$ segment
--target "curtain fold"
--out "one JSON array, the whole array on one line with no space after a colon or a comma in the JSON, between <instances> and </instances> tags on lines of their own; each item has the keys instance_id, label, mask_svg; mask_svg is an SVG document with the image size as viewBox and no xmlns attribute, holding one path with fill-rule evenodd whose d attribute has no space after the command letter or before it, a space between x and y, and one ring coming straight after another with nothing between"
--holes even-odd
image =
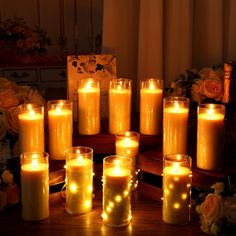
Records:
<instances>
[{"instance_id":1,"label":"curtain fold","mask_svg":"<svg viewBox=\"0 0 236 236\"><path fill-rule=\"evenodd\" d=\"M158 77L163 78L166 86L178 76L182 72L187 69L193 68L200 68L204 66L210 66L221 63L228 59L236 60L236 1L234 0L104 0L103 37L102 53L111 53L117 56L117 76L122 77L129 77L134 81L134 85L133 89L135 97L136 110L138 109L139 87L140 80L147 77Z\"/></svg>"}]
</instances>

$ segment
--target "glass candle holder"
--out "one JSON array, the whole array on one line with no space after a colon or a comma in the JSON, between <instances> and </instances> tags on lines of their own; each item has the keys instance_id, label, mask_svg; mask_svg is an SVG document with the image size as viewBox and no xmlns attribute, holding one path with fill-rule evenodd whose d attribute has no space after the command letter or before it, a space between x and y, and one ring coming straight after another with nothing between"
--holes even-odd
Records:
<instances>
[{"instance_id":1,"label":"glass candle holder","mask_svg":"<svg viewBox=\"0 0 236 236\"><path fill-rule=\"evenodd\" d=\"M131 168L131 158L115 155L114 155L103 158L103 211L102 216L104 224L108 226L115 227L119 227L124 226L129 224L131 219L131 201L130 190Z\"/></svg>"},{"instance_id":2,"label":"glass candle holder","mask_svg":"<svg viewBox=\"0 0 236 236\"><path fill-rule=\"evenodd\" d=\"M224 127L225 107L224 105L214 104L203 104L198 106L197 137L197 167L208 170L213 170L217 169L222 168L222 154L224 146Z\"/></svg>"},{"instance_id":3,"label":"glass candle holder","mask_svg":"<svg viewBox=\"0 0 236 236\"><path fill-rule=\"evenodd\" d=\"M158 79L154 78L149 78L141 81L140 98L140 132L141 134L150 135L156 135L161 134L162 128L162 116L163 108L162 110L163 92L163 80Z\"/></svg>"},{"instance_id":4,"label":"glass candle holder","mask_svg":"<svg viewBox=\"0 0 236 236\"><path fill-rule=\"evenodd\" d=\"M178 224L182 225L187 224L190 220L191 198L191 185L192 181L191 164L192 162L191 157L181 154L174 154L172 155L168 155L164 157L163 168L163 199L162 218L164 222L172 224Z\"/></svg>"},{"instance_id":5,"label":"glass candle holder","mask_svg":"<svg viewBox=\"0 0 236 236\"><path fill-rule=\"evenodd\" d=\"M71 214L82 214L90 212L92 209L93 185L93 150L88 147L76 146L78 147L73 147L67 150L66 159L66 211Z\"/></svg>"},{"instance_id":6,"label":"glass candle holder","mask_svg":"<svg viewBox=\"0 0 236 236\"><path fill-rule=\"evenodd\" d=\"M47 103L48 115L48 119L49 141L49 149L50 159L55 160L65 160L66 149L71 148L72 146L72 139L73 123L73 119L72 110L73 104L71 101L65 100L52 100Z\"/></svg>"},{"instance_id":7,"label":"glass candle holder","mask_svg":"<svg viewBox=\"0 0 236 236\"><path fill-rule=\"evenodd\" d=\"M48 154L44 152L27 152L21 154L20 158L21 162L21 190L22 212L22 216L24 220L31 221L41 220L49 217L49 177L48 158Z\"/></svg>"},{"instance_id":8,"label":"glass candle holder","mask_svg":"<svg viewBox=\"0 0 236 236\"><path fill-rule=\"evenodd\" d=\"M139 144L140 134L136 132L132 131L124 131L126 132L121 132L117 134L116 135L115 148L116 146L116 154L118 155L125 156L131 158L131 191L137 190L136 189L138 185L138 175L139 173L138 164Z\"/></svg>"},{"instance_id":9,"label":"glass candle holder","mask_svg":"<svg viewBox=\"0 0 236 236\"><path fill-rule=\"evenodd\" d=\"M19 125L19 137L21 153L26 152L34 152L32 151L44 152L44 108L35 104L29 104L31 103L27 104L23 104L19 106L19 113L18 117Z\"/></svg>"},{"instance_id":10,"label":"glass candle holder","mask_svg":"<svg viewBox=\"0 0 236 236\"><path fill-rule=\"evenodd\" d=\"M179 153L184 154L186 154L187 150L187 140L188 122L189 104L189 100L188 98L180 97L168 97L163 100L164 105L163 118L163 155Z\"/></svg>"},{"instance_id":11,"label":"glass candle holder","mask_svg":"<svg viewBox=\"0 0 236 236\"><path fill-rule=\"evenodd\" d=\"M79 134L84 135L91 135L98 134L100 131L100 85L98 80L91 78L86 78L78 80L78 130Z\"/></svg>"},{"instance_id":12,"label":"glass candle holder","mask_svg":"<svg viewBox=\"0 0 236 236\"><path fill-rule=\"evenodd\" d=\"M109 90L109 132L112 134L116 134L119 132L123 131L130 130L131 118L131 80L124 78L117 78L119 79L114 79L110 81Z\"/></svg>"}]
</instances>

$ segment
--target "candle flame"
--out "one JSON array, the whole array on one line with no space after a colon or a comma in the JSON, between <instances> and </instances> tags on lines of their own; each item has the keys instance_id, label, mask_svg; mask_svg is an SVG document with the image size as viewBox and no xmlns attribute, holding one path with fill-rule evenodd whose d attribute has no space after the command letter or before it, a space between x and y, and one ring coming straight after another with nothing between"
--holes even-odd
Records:
<instances>
[{"instance_id":1,"label":"candle flame","mask_svg":"<svg viewBox=\"0 0 236 236\"><path fill-rule=\"evenodd\" d=\"M37 159L33 159L32 162L32 164L33 168L37 168L38 164L38 160Z\"/></svg>"},{"instance_id":2,"label":"candle flame","mask_svg":"<svg viewBox=\"0 0 236 236\"><path fill-rule=\"evenodd\" d=\"M27 108L28 110L32 110L32 105L31 104L27 104Z\"/></svg>"},{"instance_id":3,"label":"candle flame","mask_svg":"<svg viewBox=\"0 0 236 236\"><path fill-rule=\"evenodd\" d=\"M86 88L87 90L91 89L93 81L92 83L92 81L88 81L86 84Z\"/></svg>"},{"instance_id":4,"label":"candle flame","mask_svg":"<svg viewBox=\"0 0 236 236\"><path fill-rule=\"evenodd\" d=\"M126 131L125 134L126 137L129 137L130 136L130 132L128 131Z\"/></svg>"},{"instance_id":5,"label":"candle flame","mask_svg":"<svg viewBox=\"0 0 236 236\"><path fill-rule=\"evenodd\" d=\"M69 187L71 192L74 193L77 191L77 185L73 183L71 183Z\"/></svg>"},{"instance_id":6,"label":"candle flame","mask_svg":"<svg viewBox=\"0 0 236 236\"><path fill-rule=\"evenodd\" d=\"M83 160L83 156L81 155L79 155L77 159L78 162L82 162Z\"/></svg>"},{"instance_id":7,"label":"candle flame","mask_svg":"<svg viewBox=\"0 0 236 236\"><path fill-rule=\"evenodd\" d=\"M121 88L121 85L118 85L117 88L117 90L121 90L122 86Z\"/></svg>"},{"instance_id":8,"label":"candle flame","mask_svg":"<svg viewBox=\"0 0 236 236\"><path fill-rule=\"evenodd\" d=\"M61 113L61 107L57 106L56 108L56 112L59 113Z\"/></svg>"},{"instance_id":9,"label":"candle flame","mask_svg":"<svg viewBox=\"0 0 236 236\"><path fill-rule=\"evenodd\" d=\"M207 112L210 117L212 117L212 116L215 112L213 108L213 105L211 103L210 108ZM212 106L211 107L211 105L212 105Z\"/></svg>"},{"instance_id":10,"label":"candle flame","mask_svg":"<svg viewBox=\"0 0 236 236\"><path fill-rule=\"evenodd\" d=\"M179 103L176 101L175 100L174 105L175 111L178 111L179 109Z\"/></svg>"},{"instance_id":11,"label":"candle flame","mask_svg":"<svg viewBox=\"0 0 236 236\"><path fill-rule=\"evenodd\" d=\"M150 90L154 90L155 88L154 84L151 82L149 88Z\"/></svg>"},{"instance_id":12,"label":"candle flame","mask_svg":"<svg viewBox=\"0 0 236 236\"><path fill-rule=\"evenodd\" d=\"M173 205L175 209L179 209L180 208L180 204L178 203L174 203L174 205Z\"/></svg>"},{"instance_id":13,"label":"candle flame","mask_svg":"<svg viewBox=\"0 0 236 236\"><path fill-rule=\"evenodd\" d=\"M29 110L29 116L32 117L35 115L35 111L33 110Z\"/></svg>"}]
</instances>

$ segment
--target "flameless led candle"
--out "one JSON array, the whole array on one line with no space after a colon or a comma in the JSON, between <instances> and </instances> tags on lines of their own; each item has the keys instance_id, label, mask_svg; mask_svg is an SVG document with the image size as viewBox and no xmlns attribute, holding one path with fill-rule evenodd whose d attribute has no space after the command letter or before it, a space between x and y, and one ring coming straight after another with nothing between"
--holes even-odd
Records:
<instances>
[{"instance_id":1,"label":"flameless led candle","mask_svg":"<svg viewBox=\"0 0 236 236\"><path fill-rule=\"evenodd\" d=\"M24 220L30 221L41 220L49 217L49 186L48 155L47 153L37 152L27 152L21 154L20 159L21 157L21 191L22 211L22 215Z\"/></svg>"},{"instance_id":2,"label":"flameless led candle","mask_svg":"<svg viewBox=\"0 0 236 236\"><path fill-rule=\"evenodd\" d=\"M47 106L48 110L48 118L49 140L49 149L50 159L57 160L65 160L65 155L66 149L71 148L72 146L72 136L73 124L72 107L73 105L71 101L65 100L53 100L48 102Z\"/></svg>"},{"instance_id":3,"label":"flameless led candle","mask_svg":"<svg viewBox=\"0 0 236 236\"><path fill-rule=\"evenodd\" d=\"M22 104L20 106L18 118L19 122L19 136L21 153L26 152L38 151L39 152L44 152L44 108L35 104Z\"/></svg>"},{"instance_id":4,"label":"flameless led candle","mask_svg":"<svg viewBox=\"0 0 236 236\"><path fill-rule=\"evenodd\" d=\"M91 135L98 134L100 131L100 90L99 81L92 78L87 78L83 79L78 80L78 130L80 134L85 135Z\"/></svg>"},{"instance_id":5,"label":"flameless led candle","mask_svg":"<svg viewBox=\"0 0 236 236\"><path fill-rule=\"evenodd\" d=\"M189 104L189 100L188 98L180 97L166 97L168 98L164 98L164 102L163 125L163 155L180 153L182 154L186 154L187 150L187 138L188 120Z\"/></svg>"},{"instance_id":6,"label":"flameless led candle","mask_svg":"<svg viewBox=\"0 0 236 236\"><path fill-rule=\"evenodd\" d=\"M66 211L71 214L82 214L90 212L92 209L93 182L93 152L92 148L79 146L77 147L73 147L68 150L66 156L66 186L67 184L66 191Z\"/></svg>"},{"instance_id":7,"label":"flameless led candle","mask_svg":"<svg viewBox=\"0 0 236 236\"><path fill-rule=\"evenodd\" d=\"M138 166L139 143L139 137L140 137L139 133L131 131L124 131L126 132L121 132L116 135L116 143L115 141L116 153L118 155L125 156L131 158L132 163L131 164L131 191L133 191L137 188L138 184L138 175L139 171Z\"/></svg>"},{"instance_id":8,"label":"flameless led candle","mask_svg":"<svg viewBox=\"0 0 236 236\"><path fill-rule=\"evenodd\" d=\"M109 132L112 134L116 134L119 132L123 131L130 130L131 116L131 80L123 78L118 78L120 79L115 79L110 81L109 94Z\"/></svg>"},{"instance_id":9,"label":"flameless led candle","mask_svg":"<svg viewBox=\"0 0 236 236\"><path fill-rule=\"evenodd\" d=\"M225 108L223 105L215 104L203 104L198 107L198 113L197 136L197 167L208 170L213 170L218 169L222 167L222 154L224 143L224 124Z\"/></svg>"},{"instance_id":10,"label":"flameless led candle","mask_svg":"<svg viewBox=\"0 0 236 236\"><path fill-rule=\"evenodd\" d=\"M119 227L124 226L130 223L131 217L131 202L130 189L131 167L131 159L128 157L126 157L115 155L109 156L103 159L103 211L102 216L104 224L114 227Z\"/></svg>"},{"instance_id":11,"label":"flameless led candle","mask_svg":"<svg viewBox=\"0 0 236 236\"><path fill-rule=\"evenodd\" d=\"M141 81L140 98L140 132L141 134L150 135L157 135L161 133L162 129L162 115L163 109L162 111L163 84L163 80L151 78L146 79Z\"/></svg>"},{"instance_id":12,"label":"flameless led candle","mask_svg":"<svg viewBox=\"0 0 236 236\"><path fill-rule=\"evenodd\" d=\"M187 224L190 220L191 198L191 184L192 180L191 165L191 159L189 156L180 154L174 154L172 155L168 155L164 157L163 168L163 200L162 217L164 222L172 224L178 224L182 225Z\"/></svg>"}]
</instances>

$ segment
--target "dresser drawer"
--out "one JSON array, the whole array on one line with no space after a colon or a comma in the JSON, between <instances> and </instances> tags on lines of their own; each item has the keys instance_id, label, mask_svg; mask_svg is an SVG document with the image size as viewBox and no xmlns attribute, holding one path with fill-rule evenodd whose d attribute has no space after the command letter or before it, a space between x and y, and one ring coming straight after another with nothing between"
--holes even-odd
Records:
<instances>
[{"instance_id":1,"label":"dresser drawer","mask_svg":"<svg viewBox=\"0 0 236 236\"><path fill-rule=\"evenodd\" d=\"M40 80L44 82L57 81L66 81L66 68L64 67L60 67L58 68L46 68L40 69Z\"/></svg>"},{"instance_id":2,"label":"dresser drawer","mask_svg":"<svg viewBox=\"0 0 236 236\"><path fill-rule=\"evenodd\" d=\"M13 81L18 82L33 82L37 81L37 70L35 69L4 69L3 72L3 76Z\"/></svg>"}]
</instances>

